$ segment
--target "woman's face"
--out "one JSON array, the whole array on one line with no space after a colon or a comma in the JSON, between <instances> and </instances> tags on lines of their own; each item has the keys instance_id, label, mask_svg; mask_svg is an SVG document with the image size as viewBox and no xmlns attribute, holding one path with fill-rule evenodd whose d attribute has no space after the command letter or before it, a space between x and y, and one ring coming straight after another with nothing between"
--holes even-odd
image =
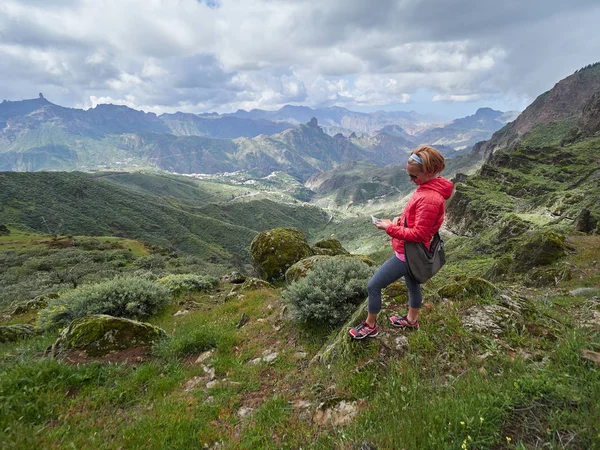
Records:
<instances>
[{"instance_id":1,"label":"woman's face","mask_svg":"<svg viewBox=\"0 0 600 450\"><path fill-rule=\"evenodd\" d=\"M417 164L413 164L407 163L406 166L406 171L411 180L414 184L419 185L423 184L431 180L432 176L425 173L421 171L421 166Z\"/></svg>"}]
</instances>

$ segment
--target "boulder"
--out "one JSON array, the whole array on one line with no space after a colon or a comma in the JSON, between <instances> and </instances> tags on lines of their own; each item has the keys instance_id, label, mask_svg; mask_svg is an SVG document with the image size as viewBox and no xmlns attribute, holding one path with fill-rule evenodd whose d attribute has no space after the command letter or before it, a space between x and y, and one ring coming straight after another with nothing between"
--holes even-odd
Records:
<instances>
[{"instance_id":1,"label":"boulder","mask_svg":"<svg viewBox=\"0 0 600 450\"><path fill-rule=\"evenodd\" d=\"M314 244L312 248L313 252L317 255L327 255L331 256L349 254L349 252L345 249L343 247L340 241L333 238L322 240Z\"/></svg>"},{"instance_id":2,"label":"boulder","mask_svg":"<svg viewBox=\"0 0 600 450\"><path fill-rule=\"evenodd\" d=\"M519 317L518 313L499 305L485 305L483 306L474 306L468 309L462 317L461 320L464 328L472 331L476 331L482 333L490 333L494 335L502 334L505 331L515 328Z\"/></svg>"},{"instance_id":3,"label":"boulder","mask_svg":"<svg viewBox=\"0 0 600 450\"><path fill-rule=\"evenodd\" d=\"M227 274L221 277L220 281L223 283L241 284L242 283L246 280L246 277L238 272L234 271L229 274Z\"/></svg>"},{"instance_id":4,"label":"boulder","mask_svg":"<svg viewBox=\"0 0 600 450\"><path fill-rule=\"evenodd\" d=\"M474 277L467 277L452 283L439 288L438 293L441 297L462 299L472 297L488 297L492 296L498 292L498 289L491 283L485 279Z\"/></svg>"},{"instance_id":5,"label":"boulder","mask_svg":"<svg viewBox=\"0 0 600 450\"><path fill-rule=\"evenodd\" d=\"M48 305L48 300L58 298L58 294L50 294L46 295L41 295L36 297L32 299L17 303L11 315L19 315L28 313L28 312L40 310L46 308Z\"/></svg>"},{"instance_id":6,"label":"boulder","mask_svg":"<svg viewBox=\"0 0 600 450\"><path fill-rule=\"evenodd\" d=\"M564 280L570 280L572 277L572 272L570 267L566 264L559 264L561 265L548 267L539 267L531 269L525 276L523 281L526 286L531 287L549 287L557 285L560 282Z\"/></svg>"},{"instance_id":7,"label":"boulder","mask_svg":"<svg viewBox=\"0 0 600 450\"><path fill-rule=\"evenodd\" d=\"M6 225L0 224L0 236L5 236L10 235L10 230L5 226Z\"/></svg>"},{"instance_id":8,"label":"boulder","mask_svg":"<svg viewBox=\"0 0 600 450\"><path fill-rule=\"evenodd\" d=\"M515 261L514 270L518 272L525 272L534 267L553 264L566 255L565 236L553 230L547 229L536 231L526 236L524 240L516 249L514 253L514 259Z\"/></svg>"},{"instance_id":9,"label":"boulder","mask_svg":"<svg viewBox=\"0 0 600 450\"><path fill-rule=\"evenodd\" d=\"M285 278L286 282L291 283L305 277L307 274L317 262L327 259L332 257L322 254L317 254L319 255L310 256L299 261L292 265L285 273Z\"/></svg>"},{"instance_id":10,"label":"boulder","mask_svg":"<svg viewBox=\"0 0 600 450\"><path fill-rule=\"evenodd\" d=\"M244 282L241 287L242 290L247 289L257 289L264 288L273 289L274 287L273 285L263 280L256 278L250 277L252 278L247 278Z\"/></svg>"},{"instance_id":11,"label":"boulder","mask_svg":"<svg viewBox=\"0 0 600 450\"><path fill-rule=\"evenodd\" d=\"M295 228L276 228L259 233L253 240L250 246L250 251L254 267L261 278L269 281L283 279L285 273L293 264L302 259L314 254L307 242L304 234L299 230Z\"/></svg>"},{"instance_id":12,"label":"boulder","mask_svg":"<svg viewBox=\"0 0 600 450\"><path fill-rule=\"evenodd\" d=\"M128 319L106 315L89 315L75 320L66 328L62 331L57 342L57 347L61 349L78 349L83 350L90 356L102 356L112 351L150 344L157 339L165 337L167 332L156 326Z\"/></svg>"},{"instance_id":13,"label":"boulder","mask_svg":"<svg viewBox=\"0 0 600 450\"><path fill-rule=\"evenodd\" d=\"M319 254L302 259L290 267L285 273L285 280L287 283L291 283L305 277L309 271L313 268L315 264L321 261L333 258L353 258L365 263L369 266L374 266L375 264L371 259L363 255L353 255L348 253L346 254L341 254L333 256L323 254Z\"/></svg>"},{"instance_id":14,"label":"boulder","mask_svg":"<svg viewBox=\"0 0 600 450\"><path fill-rule=\"evenodd\" d=\"M32 325L22 324L15 324L11 325L4 325L0 326L0 343L14 342L19 340L28 338L34 336L36 333L36 329Z\"/></svg>"}]
</instances>

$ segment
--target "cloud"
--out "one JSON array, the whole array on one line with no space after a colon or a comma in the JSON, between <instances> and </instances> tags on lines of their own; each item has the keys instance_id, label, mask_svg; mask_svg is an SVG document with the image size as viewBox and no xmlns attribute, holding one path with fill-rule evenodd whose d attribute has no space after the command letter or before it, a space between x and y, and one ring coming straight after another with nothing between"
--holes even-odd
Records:
<instances>
[{"instance_id":1,"label":"cloud","mask_svg":"<svg viewBox=\"0 0 600 450\"><path fill-rule=\"evenodd\" d=\"M433 102L483 102L503 97L526 103L576 69L594 61L600 53L600 41L594 38L600 14L600 4L595 0L545 0L490 2L471 0L381 0L373 4L362 0L323 0L319 2L275 0L68 0L61 2L3 0L0 11L0 97L14 100L35 97L40 90L52 101L69 106L92 106L100 102L112 102L156 112L234 111L239 108L276 108L288 103L322 106L337 104L348 107L383 106L410 103L418 90L432 92Z\"/></svg>"}]
</instances>

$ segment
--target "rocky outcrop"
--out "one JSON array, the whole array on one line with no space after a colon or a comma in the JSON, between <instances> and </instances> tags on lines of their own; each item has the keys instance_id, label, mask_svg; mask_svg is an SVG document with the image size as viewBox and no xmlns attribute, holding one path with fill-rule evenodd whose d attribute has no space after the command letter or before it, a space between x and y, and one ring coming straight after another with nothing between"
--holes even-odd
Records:
<instances>
[{"instance_id":1,"label":"rocky outcrop","mask_svg":"<svg viewBox=\"0 0 600 450\"><path fill-rule=\"evenodd\" d=\"M62 331L56 344L58 349L78 349L83 350L90 356L101 356L113 351L139 346L146 346L157 340L166 336L166 332L157 326L128 319L104 315L91 315L75 320L66 328Z\"/></svg>"},{"instance_id":2,"label":"rocky outcrop","mask_svg":"<svg viewBox=\"0 0 600 450\"><path fill-rule=\"evenodd\" d=\"M485 279L474 277L466 277L466 278L457 280L457 281L444 286L437 291L439 295L444 298L461 299L472 297L490 297L498 293L498 289L491 283Z\"/></svg>"},{"instance_id":3,"label":"rocky outcrop","mask_svg":"<svg viewBox=\"0 0 600 450\"><path fill-rule=\"evenodd\" d=\"M349 252L345 249L343 247L340 241L334 238L322 240L313 245L312 248L313 252L317 255L327 255L331 256L349 254Z\"/></svg>"},{"instance_id":4,"label":"rocky outcrop","mask_svg":"<svg viewBox=\"0 0 600 450\"><path fill-rule=\"evenodd\" d=\"M516 248L514 255L514 270L517 272L524 272L536 266L545 266L556 262L566 255L566 251L565 236L553 230L548 229L546 230L539 230L532 233L525 237L524 241Z\"/></svg>"},{"instance_id":5,"label":"rocky outcrop","mask_svg":"<svg viewBox=\"0 0 600 450\"><path fill-rule=\"evenodd\" d=\"M0 343L14 342L19 340L28 338L34 336L36 333L36 329L32 325L22 324L16 324L12 325L4 325L0 326Z\"/></svg>"},{"instance_id":6,"label":"rocky outcrop","mask_svg":"<svg viewBox=\"0 0 600 450\"><path fill-rule=\"evenodd\" d=\"M283 279L286 271L296 262L314 254L307 242L305 235L299 230L295 228L276 228L259 233L253 240L250 246L250 251L254 268L261 278L269 281Z\"/></svg>"}]
</instances>

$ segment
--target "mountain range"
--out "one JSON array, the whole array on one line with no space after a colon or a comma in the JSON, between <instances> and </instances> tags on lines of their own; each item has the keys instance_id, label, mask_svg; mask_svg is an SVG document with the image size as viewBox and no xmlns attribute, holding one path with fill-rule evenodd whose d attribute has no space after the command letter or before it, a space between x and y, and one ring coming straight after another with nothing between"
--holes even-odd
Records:
<instances>
[{"instance_id":1,"label":"mountain range","mask_svg":"<svg viewBox=\"0 0 600 450\"><path fill-rule=\"evenodd\" d=\"M403 164L410 150L419 144L433 143L449 157L457 154L457 148L467 149L471 142L489 135L501 126L509 115L489 109L479 109L475 115L427 131L429 117L410 112L395 112L357 113L338 107L317 109L289 106L276 111L239 111L233 114L193 114L179 113L158 115L116 105L100 105L88 110L67 108L51 103L40 94L39 98L14 102L6 100L0 104L0 170L11 171L68 170L133 170L155 168L181 173L215 173L249 169L261 177L275 171L284 171L300 180L305 180L313 174L353 161L362 161L380 166ZM324 119L323 127L318 125Z\"/></svg>"}]
</instances>

